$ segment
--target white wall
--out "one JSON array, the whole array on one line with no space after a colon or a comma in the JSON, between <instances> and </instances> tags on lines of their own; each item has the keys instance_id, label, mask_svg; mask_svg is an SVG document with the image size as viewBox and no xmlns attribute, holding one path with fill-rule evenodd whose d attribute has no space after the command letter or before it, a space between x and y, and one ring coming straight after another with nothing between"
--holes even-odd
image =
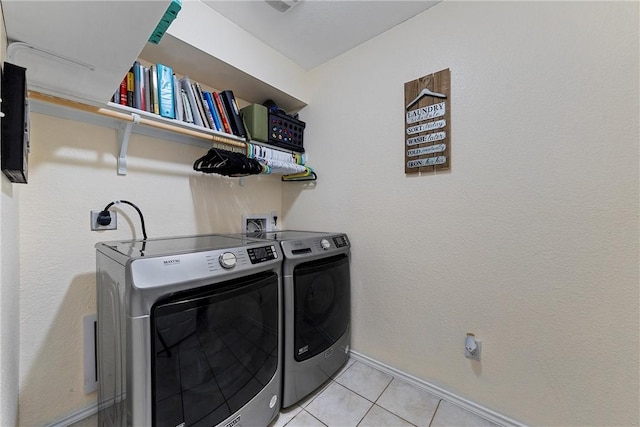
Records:
<instances>
[{"instance_id":1,"label":"white wall","mask_svg":"<svg viewBox=\"0 0 640 427\"><path fill-rule=\"evenodd\" d=\"M446 1L312 72L315 84L306 113L305 147L320 178L315 190L304 186L284 187L283 202L288 227L348 232L353 246L353 349L524 423L534 425L639 425L639 244L638 2L468 2ZM451 68L452 171L426 176L404 175L403 161L403 83L445 68ZM471 362L462 355L465 332L474 332L483 342L482 363Z\"/></svg>"},{"instance_id":2,"label":"white wall","mask_svg":"<svg viewBox=\"0 0 640 427\"><path fill-rule=\"evenodd\" d=\"M144 214L148 237L156 237L218 232L240 232L242 213L263 214L281 210L281 188L278 176L247 177L245 187L240 187L238 179L198 173L192 170L193 161L208 151L203 148L135 135L131 139L128 154L128 175L116 175L116 131L108 128L33 114L31 125L32 142L29 185L20 188L20 252L21 259L20 310L20 425L44 425L96 403L96 394L83 395L82 316L95 312L95 242L107 240L141 238L140 220L135 210L125 205L119 211L117 231L90 232L90 210L101 209L112 200L125 199L137 204Z\"/></svg>"},{"instance_id":3,"label":"white wall","mask_svg":"<svg viewBox=\"0 0 640 427\"><path fill-rule=\"evenodd\" d=\"M16 185L10 183L4 174L0 174L1 185L0 202L0 365L0 426L8 426L16 424L18 411L19 321L19 276L18 203ZM3 16L0 8L0 60L4 61L6 54L6 48L7 42Z\"/></svg>"}]
</instances>

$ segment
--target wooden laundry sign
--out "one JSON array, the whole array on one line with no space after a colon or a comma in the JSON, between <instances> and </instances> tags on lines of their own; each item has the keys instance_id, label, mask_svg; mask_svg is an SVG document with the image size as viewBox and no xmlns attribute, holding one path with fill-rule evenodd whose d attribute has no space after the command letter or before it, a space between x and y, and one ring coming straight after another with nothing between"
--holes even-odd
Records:
<instances>
[{"instance_id":1,"label":"wooden laundry sign","mask_svg":"<svg viewBox=\"0 0 640 427\"><path fill-rule=\"evenodd\" d=\"M450 102L450 70L446 69L435 73L430 74L404 84L405 102L405 126L404 145L405 173L434 172L438 170L446 170L450 168L451 141Z\"/></svg>"}]
</instances>

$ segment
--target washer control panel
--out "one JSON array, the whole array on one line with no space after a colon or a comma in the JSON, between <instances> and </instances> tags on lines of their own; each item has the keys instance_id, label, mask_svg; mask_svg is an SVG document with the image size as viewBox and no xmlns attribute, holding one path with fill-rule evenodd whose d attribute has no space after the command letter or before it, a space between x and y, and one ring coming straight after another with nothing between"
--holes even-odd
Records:
<instances>
[{"instance_id":1,"label":"washer control panel","mask_svg":"<svg viewBox=\"0 0 640 427\"><path fill-rule=\"evenodd\" d=\"M231 252L223 252L219 257L219 262L222 267L226 269L230 269L234 267L237 263L237 258L235 254Z\"/></svg>"},{"instance_id":2,"label":"washer control panel","mask_svg":"<svg viewBox=\"0 0 640 427\"><path fill-rule=\"evenodd\" d=\"M247 249L250 260L252 264L255 264L278 258L278 254L274 245L267 246Z\"/></svg>"}]
</instances>

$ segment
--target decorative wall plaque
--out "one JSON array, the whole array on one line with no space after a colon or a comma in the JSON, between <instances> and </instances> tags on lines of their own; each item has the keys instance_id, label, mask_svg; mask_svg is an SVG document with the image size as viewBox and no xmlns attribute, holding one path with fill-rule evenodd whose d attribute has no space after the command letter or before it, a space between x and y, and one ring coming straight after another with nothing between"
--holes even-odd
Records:
<instances>
[{"instance_id":1,"label":"decorative wall plaque","mask_svg":"<svg viewBox=\"0 0 640 427\"><path fill-rule=\"evenodd\" d=\"M405 102L405 144L404 148L405 160L405 173L432 172L438 170L446 170L450 168L451 143L450 100L450 70L446 69L435 73L430 74L404 84Z\"/></svg>"}]
</instances>

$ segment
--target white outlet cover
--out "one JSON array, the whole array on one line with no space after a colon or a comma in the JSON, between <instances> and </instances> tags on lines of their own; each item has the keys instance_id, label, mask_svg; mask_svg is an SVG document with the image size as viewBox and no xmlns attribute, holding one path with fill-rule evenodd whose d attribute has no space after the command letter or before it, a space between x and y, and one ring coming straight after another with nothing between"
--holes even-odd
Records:
<instances>
[{"instance_id":1,"label":"white outlet cover","mask_svg":"<svg viewBox=\"0 0 640 427\"><path fill-rule=\"evenodd\" d=\"M248 233L265 232L272 231L272 218L265 214L255 215L243 214L242 225L242 233Z\"/></svg>"}]
</instances>

